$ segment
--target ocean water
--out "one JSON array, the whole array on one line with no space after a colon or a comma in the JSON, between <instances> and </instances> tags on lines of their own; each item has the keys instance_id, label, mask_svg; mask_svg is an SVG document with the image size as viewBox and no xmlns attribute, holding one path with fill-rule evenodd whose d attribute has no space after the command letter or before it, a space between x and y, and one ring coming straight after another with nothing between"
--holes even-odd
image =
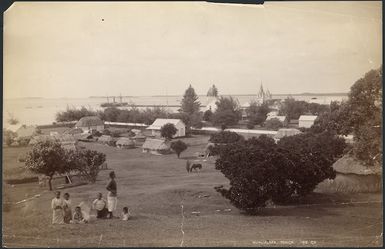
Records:
<instances>
[{"instance_id":1,"label":"ocean water","mask_svg":"<svg viewBox=\"0 0 385 249\"><path fill-rule=\"evenodd\" d=\"M7 99L3 100L3 127L7 127L9 125L7 121L10 117L16 118L21 124L32 125L38 125L51 124L55 121L55 117L57 112L66 110L67 107L79 108L83 106L95 110L103 110L100 104L108 101L106 98L60 98L56 99L50 98L26 98L24 99ZM138 97L122 97L122 101L138 105L154 106L157 105L171 106L179 105L182 98L182 96L142 96ZM293 95L292 97L298 100L302 100L322 104L328 104L332 101L339 101L347 99L347 95ZM237 99L241 105L247 103L256 98L256 95L233 95L232 97ZM199 100L202 105L206 105L215 99L205 96L199 96ZM285 99L289 95L273 95L273 98ZM177 111L178 107L168 107L168 109L173 112ZM112 103L112 97L108 100ZM119 102L119 98L114 99Z\"/></svg>"}]
</instances>

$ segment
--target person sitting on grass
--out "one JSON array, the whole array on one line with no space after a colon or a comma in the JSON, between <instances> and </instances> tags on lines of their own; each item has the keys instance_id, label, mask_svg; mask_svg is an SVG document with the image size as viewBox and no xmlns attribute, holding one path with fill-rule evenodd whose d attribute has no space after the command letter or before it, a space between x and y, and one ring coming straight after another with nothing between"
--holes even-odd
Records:
<instances>
[{"instance_id":1,"label":"person sitting on grass","mask_svg":"<svg viewBox=\"0 0 385 249\"><path fill-rule=\"evenodd\" d=\"M52 225L53 224L64 224L63 206L64 204L63 200L61 199L61 195L60 191L58 191L56 192L56 196L51 202L51 207L53 211Z\"/></svg>"},{"instance_id":2,"label":"person sitting on grass","mask_svg":"<svg viewBox=\"0 0 385 249\"><path fill-rule=\"evenodd\" d=\"M69 224L72 218L71 202L69 193L66 193L62 196L64 196L63 204L64 203L63 207L64 219L64 223Z\"/></svg>"},{"instance_id":3,"label":"person sitting on grass","mask_svg":"<svg viewBox=\"0 0 385 249\"><path fill-rule=\"evenodd\" d=\"M123 207L122 218L123 221L125 221L129 220L130 216L130 211L129 213L128 207Z\"/></svg>"},{"instance_id":4,"label":"person sitting on grass","mask_svg":"<svg viewBox=\"0 0 385 249\"><path fill-rule=\"evenodd\" d=\"M106 218L108 212L106 200L102 199L102 193L98 193L97 197L98 198L94 200L92 204L92 209L95 209L97 212L97 218L101 219L102 218Z\"/></svg>"},{"instance_id":5,"label":"person sitting on grass","mask_svg":"<svg viewBox=\"0 0 385 249\"><path fill-rule=\"evenodd\" d=\"M81 211L81 207L79 206L78 205L75 209L75 210L72 221L71 222L71 223L78 224L83 224L89 222L86 219L85 220Z\"/></svg>"}]
</instances>

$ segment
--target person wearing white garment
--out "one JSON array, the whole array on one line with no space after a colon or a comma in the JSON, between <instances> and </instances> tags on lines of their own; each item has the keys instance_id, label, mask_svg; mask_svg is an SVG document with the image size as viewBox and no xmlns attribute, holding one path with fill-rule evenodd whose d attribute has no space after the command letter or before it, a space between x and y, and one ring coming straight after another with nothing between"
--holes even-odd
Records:
<instances>
[{"instance_id":1,"label":"person wearing white garment","mask_svg":"<svg viewBox=\"0 0 385 249\"><path fill-rule=\"evenodd\" d=\"M115 179L115 175L114 171L111 171L109 175L110 176L110 180L106 188L108 191L107 198L108 216L107 218L113 218L113 211L115 211L117 206L117 185Z\"/></svg>"}]
</instances>

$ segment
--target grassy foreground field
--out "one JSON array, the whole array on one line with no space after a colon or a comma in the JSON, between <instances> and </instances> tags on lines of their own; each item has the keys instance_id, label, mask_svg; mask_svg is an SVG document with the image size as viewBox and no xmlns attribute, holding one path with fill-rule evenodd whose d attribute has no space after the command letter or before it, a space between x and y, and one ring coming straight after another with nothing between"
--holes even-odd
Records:
<instances>
[{"instance_id":1,"label":"grassy foreground field","mask_svg":"<svg viewBox=\"0 0 385 249\"><path fill-rule=\"evenodd\" d=\"M203 162L203 170L199 173L187 173L185 167L185 158L192 158L195 152L202 151L207 143L208 137L196 136L185 140L191 146L177 159L175 154L160 156L142 153L141 149L122 150L97 144L84 144L87 148L100 151L106 154L108 167L116 172L118 187L118 215L124 206L128 206L133 216L131 220L125 222L120 220L92 220L89 224L51 225L52 215L50 205L53 193L40 188L35 184L5 185L3 191L12 205L11 210L3 213L3 245L9 247L99 247L148 246L305 246L382 246L382 194L329 195L323 194L315 194L309 197L308 205L304 205L267 208L257 216L244 215L213 189L216 185L228 184L227 179L214 168L214 161ZM73 206L82 202L90 203L100 191L105 197L109 170L100 171L97 183L61 190L71 194ZM17 152L6 149L2 168L11 173L9 166L17 160ZM41 195L21 204L13 204L18 201L36 195Z\"/></svg>"}]
</instances>

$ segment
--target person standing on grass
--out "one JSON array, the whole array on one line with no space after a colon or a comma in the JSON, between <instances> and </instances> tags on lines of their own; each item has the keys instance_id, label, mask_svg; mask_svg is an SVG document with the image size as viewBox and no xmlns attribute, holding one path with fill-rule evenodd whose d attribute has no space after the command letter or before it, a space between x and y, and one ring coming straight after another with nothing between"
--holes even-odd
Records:
<instances>
[{"instance_id":1,"label":"person standing on grass","mask_svg":"<svg viewBox=\"0 0 385 249\"><path fill-rule=\"evenodd\" d=\"M52 198L51 207L53 211L53 215L52 224L64 224L64 214L63 209L64 203L60 195L61 195L60 191L58 191L56 192L56 196L53 200Z\"/></svg>"},{"instance_id":2,"label":"person standing on grass","mask_svg":"<svg viewBox=\"0 0 385 249\"><path fill-rule=\"evenodd\" d=\"M72 213L71 202L69 193L66 193L62 196L64 196L63 205L64 219L64 223L69 224L72 218Z\"/></svg>"},{"instance_id":3,"label":"person standing on grass","mask_svg":"<svg viewBox=\"0 0 385 249\"><path fill-rule=\"evenodd\" d=\"M110 180L106 188L108 190L107 199L108 213L108 217L106 218L113 218L113 211L115 211L117 206L117 185L115 179L115 175L114 171L111 171L109 175L110 176Z\"/></svg>"}]
</instances>

